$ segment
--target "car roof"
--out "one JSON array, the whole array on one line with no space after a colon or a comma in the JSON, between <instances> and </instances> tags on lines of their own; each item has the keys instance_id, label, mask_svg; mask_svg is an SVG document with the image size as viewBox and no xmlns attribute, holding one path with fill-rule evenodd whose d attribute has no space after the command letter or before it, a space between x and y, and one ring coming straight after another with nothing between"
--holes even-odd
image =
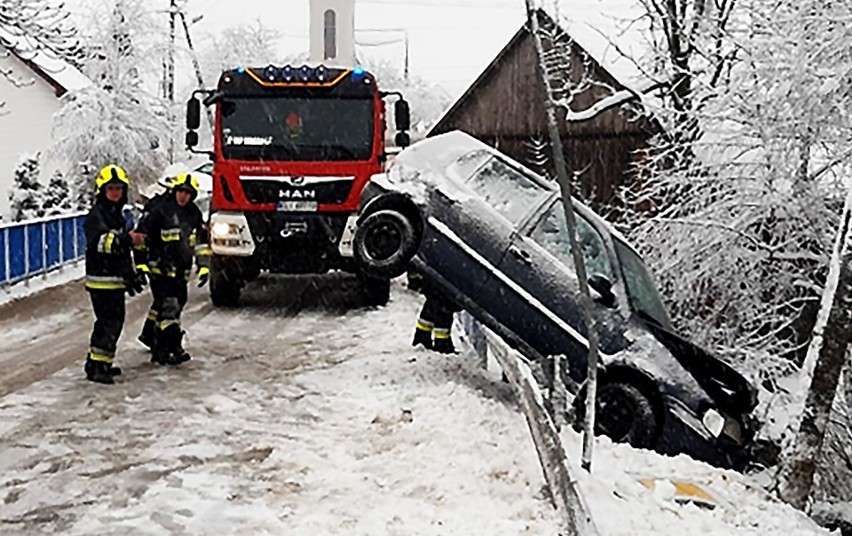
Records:
<instances>
[{"instance_id":1,"label":"car roof","mask_svg":"<svg viewBox=\"0 0 852 536\"><path fill-rule=\"evenodd\" d=\"M514 159L463 131L455 130L419 141L400 153L396 158L401 164L422 169L431 169L443 171L454 162L464 155L479 150L484 150L516 167L521 169L524 173L536 178L538 182L558 193L560 189L558 184L543 177ZM616 239L638 254L635 248L614 226L589 207L574 197L574 206L576 210L600 229L604 229Z\"/></svg>"}]
</instances>

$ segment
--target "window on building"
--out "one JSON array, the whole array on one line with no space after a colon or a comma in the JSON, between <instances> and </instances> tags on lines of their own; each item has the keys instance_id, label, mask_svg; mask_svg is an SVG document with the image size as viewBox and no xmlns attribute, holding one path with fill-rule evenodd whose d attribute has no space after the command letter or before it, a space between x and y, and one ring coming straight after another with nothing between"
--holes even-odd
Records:
<instances>
[{"instance_id":1,"label":"window on building","mask_svg":"<svg viewBox=\"0 0 852 536\"><path fill-rule=\"evenodd\" d=\"M336 12L333 10L327 10L324 14L324 56L325 60L337 58L337 39L336 16Z\"/></svg>"}]
</instances>

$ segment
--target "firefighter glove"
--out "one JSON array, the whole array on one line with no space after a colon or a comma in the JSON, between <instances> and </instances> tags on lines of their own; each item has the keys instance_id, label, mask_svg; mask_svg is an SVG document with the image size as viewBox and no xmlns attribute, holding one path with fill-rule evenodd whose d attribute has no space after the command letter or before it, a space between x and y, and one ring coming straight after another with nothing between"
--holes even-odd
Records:
<instances>
[{"instance_id":1,"label":"firefighter glove","mask_svg":"<svg viewBox=\"0 0 852 536\"><path fill-rule=\"evenodd\" d=\"M203 287L207 282L209 278L209 268L205 267L200 267L198 270L198 286Z\"/></svg>"},{"instance_id":2,"label":"firefighter glove","mask_svg":"<svg viewBox=\"0 0 852 536\"><path fill-rule=\"evenodd\" d=\"M142 292L144 288L147 283L147 279L144 273L136 272L126 283L126 289L128 293L131 297L137 294Z\"/></svg>"}]
</instances>

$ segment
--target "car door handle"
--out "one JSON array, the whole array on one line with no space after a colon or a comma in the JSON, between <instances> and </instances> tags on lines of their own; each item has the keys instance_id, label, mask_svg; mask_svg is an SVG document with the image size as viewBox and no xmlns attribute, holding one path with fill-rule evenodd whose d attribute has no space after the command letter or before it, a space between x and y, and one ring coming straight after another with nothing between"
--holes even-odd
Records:
<instances>
[{"instance_id":1,"label":"car door handle","mask_svg":"<svg viewBox=\"0 0 852 536\"><path fill-rule=\"evenodd\" d=\"M532 264L532 259L529 253L515 246L510 246L509 250L511 254L522 262L526 264Z\"/></svg>"}]
</instances>

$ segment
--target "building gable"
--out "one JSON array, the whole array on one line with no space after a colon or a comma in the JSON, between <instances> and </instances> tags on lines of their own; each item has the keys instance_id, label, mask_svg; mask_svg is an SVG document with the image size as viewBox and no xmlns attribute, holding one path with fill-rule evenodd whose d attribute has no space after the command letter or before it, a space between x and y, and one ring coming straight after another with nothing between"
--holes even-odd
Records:
<instances>
[{"instance_id":1,"label":"building gable","mask_svg":"<svg viewBox=\"0 0 852 536\"><path fill-rule=\"evenodd\" d=\"M471 86L456 102L429 132L430 136L454 130L462 130L499 149L520 162L530 164L544 156L552 163L552 155L546 142L547 128L546 113L536 66L537 58L532 36L525 23ZM582 196L596 207L616 204L617 189L630 181L631 164L636 157L636 152L645 148L649 137L659 130L656 123L638 112L641 105L638 100L613 107L585 121L566 121L564 109L558 118L563 137L563 149L571 171L578 175ZM557 98L564 84L575 85L585 77L596 81L588 89L573 98L571 108L576 112L584 110L616 92L629 90L604 68L545 13L539 9L537 16L546 36L546 49L559 54L571 69L562 73L561 78L550 79ZM553 175L553 169L538 170Z\"/></svg>"}]
</instances>

